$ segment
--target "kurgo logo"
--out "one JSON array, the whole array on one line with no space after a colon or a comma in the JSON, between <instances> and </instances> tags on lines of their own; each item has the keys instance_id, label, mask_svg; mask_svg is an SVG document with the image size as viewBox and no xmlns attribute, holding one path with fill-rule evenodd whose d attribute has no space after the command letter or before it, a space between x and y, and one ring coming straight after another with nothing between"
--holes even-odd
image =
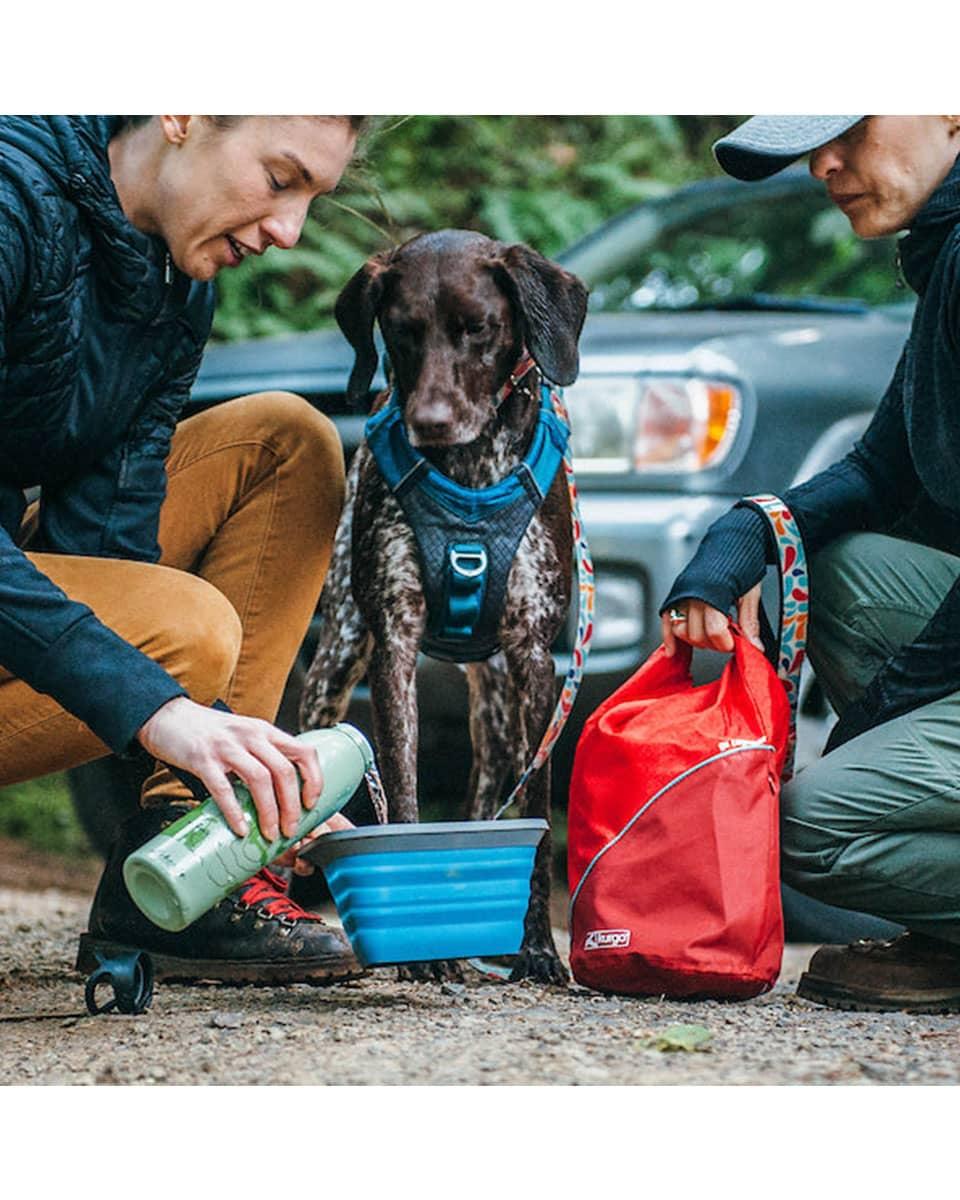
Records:
<instances>
[{"instance_id":1,"label":"kurgo logo","mask_svg":"<svg viewBox=\"0 0 960 1200\"><path fill-rule=\"evenodd\" d=\"M607 929L605 930L592 930L587 933L584 943L584 950L593 950L625 947L629 945L631 937L631 931L626 929Z\"/></svg>"}]
</instances>

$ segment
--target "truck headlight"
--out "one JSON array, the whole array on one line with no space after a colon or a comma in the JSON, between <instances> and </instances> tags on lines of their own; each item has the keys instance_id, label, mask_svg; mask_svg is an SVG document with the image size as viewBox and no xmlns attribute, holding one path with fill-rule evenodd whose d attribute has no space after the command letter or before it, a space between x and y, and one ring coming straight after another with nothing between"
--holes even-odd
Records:
<instances>
[{"instance_id":1,"label":"truck headlight","mask_svg":"<svg viewBox=\"0 0 960 1200\"><path fill-rule=\"evenodd\" d=\"M599 376L582 378L564 392L572 423L572 445L575 467L584 472L611 473L635 471L669 473L687 473L719 465L731 450L742 415L742 398L739 389L729 382L698 377L668 376Z\"/></svg>"}]
</instances>

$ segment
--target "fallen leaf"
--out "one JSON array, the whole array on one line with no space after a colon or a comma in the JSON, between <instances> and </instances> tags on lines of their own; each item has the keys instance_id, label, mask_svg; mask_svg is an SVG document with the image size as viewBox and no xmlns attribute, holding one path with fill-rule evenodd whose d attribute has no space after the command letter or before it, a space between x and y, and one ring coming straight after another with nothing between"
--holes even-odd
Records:
<instances>
[{"instance_id":1,"label":"fallen leaf","mask_svg":"<svg viewBox=\"0 0 960 1200\"><path fill-rule=\"evenodd\" d=\"M672 1025L657 1033L652 1034L646 1044L650 1047L664 1052L679 1051L707 1051L713 1036L710 1030L699 1024L679 1024Z\"/></svg>"}]
</instances>

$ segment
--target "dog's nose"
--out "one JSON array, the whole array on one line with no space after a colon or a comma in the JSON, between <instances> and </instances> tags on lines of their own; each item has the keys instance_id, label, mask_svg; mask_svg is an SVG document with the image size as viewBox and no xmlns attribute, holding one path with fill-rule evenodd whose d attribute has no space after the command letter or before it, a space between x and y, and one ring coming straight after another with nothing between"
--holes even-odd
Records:
<instances>
[{"instance_id":1,"label":"dog's nose","mask_svg":"<svg viewBox=\"0 0 960 1200\"><path fill-rule=\"evenodd\" d=\"M452 407L446 402L437 401L417 406L412 412L408 407L407 419L412 441L418 445L439 444L446 444L455 440L455 422Z\"/></svg>"}]
</instances>

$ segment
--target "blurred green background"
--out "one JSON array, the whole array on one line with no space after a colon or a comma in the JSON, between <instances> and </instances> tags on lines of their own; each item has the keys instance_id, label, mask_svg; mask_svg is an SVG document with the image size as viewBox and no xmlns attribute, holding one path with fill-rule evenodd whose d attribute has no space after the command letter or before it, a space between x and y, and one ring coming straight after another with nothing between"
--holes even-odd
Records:
<instances>
[{"instance_id":1,"label":"blurred green background","mask_svg":"<svg viewBox=\"0 0 960 1200\"><path fill-rule=\"evenodd\" d=\"M337 292L368 255L428 229L447 227L471 228L506 241L525 241L549 256L630 205L675 186L719 171L710 154L710 144L740 119L733 116L378 116L364 139L361 154L334 196L316 201L297 248L247 261L241 270L223 273L213 336L222 341L328 326ZM0 835L23 839L40 848L76 855L87 853L86 840L73 815L64 778L58 775L0 791Z\"/></svg>"},{"instance_id":2,"label":"blurred green background","mask_svg":"<svg viewBox=\"0 0 960 1200\"><path fill-rule=\"evenodd\" d=\"M361 155L333 197L317 199L297 248L246 262L242 271L225 272L221 278L214 336L222 341L309 329L331 323L336 294L366 257L423 231L448 227L473 229L507 242L524 241L550 256L630 205L677 185L719 171L710 154L710 143L737 122L738 117L660 116L390 116L376 118L362 145Z\"/></svg>"}]
</instances>

